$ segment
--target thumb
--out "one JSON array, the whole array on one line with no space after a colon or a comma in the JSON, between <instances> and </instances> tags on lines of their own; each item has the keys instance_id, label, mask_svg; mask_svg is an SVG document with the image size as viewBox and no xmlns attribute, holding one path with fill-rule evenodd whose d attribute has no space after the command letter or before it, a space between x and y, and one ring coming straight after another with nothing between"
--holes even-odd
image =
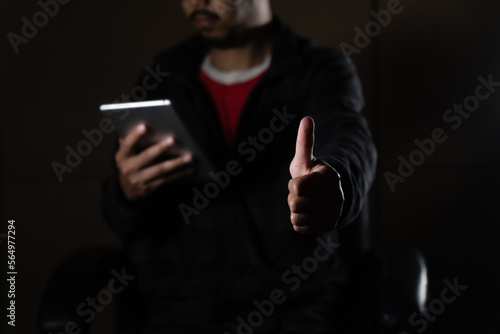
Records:
<instances>
[{"instance_id":1,"label":"thumb","mask_svg":"<svg viewBox=\"0 0 500 334\"><path fill-rule=\"evenodd\" d=\"M296 150L295 155L290 165L290 171L292 178L299 177L306 174L309 174L311 169L313 166L314 156L313 158L314 136L314 131L315 125L314 121L311 117L307 116L302 119L299 128L297 136L296 146Z\"/></svg>"}]
</instances>

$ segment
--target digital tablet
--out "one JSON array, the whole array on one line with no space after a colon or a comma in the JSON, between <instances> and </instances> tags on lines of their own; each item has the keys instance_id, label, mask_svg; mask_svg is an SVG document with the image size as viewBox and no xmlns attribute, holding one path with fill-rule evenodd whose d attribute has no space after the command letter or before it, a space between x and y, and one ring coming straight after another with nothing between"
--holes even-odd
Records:
<instances>
[{"instance_id":1,"label":"digital tablet","mask_svg":"<svg viewBox=\"0 0 500 334\"><path fill-rule=\"evenodd\" d=\"M209 175L209 171L215 171L213 164L191 135L174 110L169 100L157 100L155 101L135 102L100 105L100 109L104 117L109 118L115 126L115 130L120 138L124 138L129 132L139 124L142 123L147 125L147 132L140 140L137 146L140 151L164 138L168 135L174 135L177 141L182 145L183 149L173 153L175 157L191 151L195 168L193 176L189 178L191 181L203 182L210 180ZM162 156L163 160L169 158L168 156Z\"/></svg>"}]
</instances>

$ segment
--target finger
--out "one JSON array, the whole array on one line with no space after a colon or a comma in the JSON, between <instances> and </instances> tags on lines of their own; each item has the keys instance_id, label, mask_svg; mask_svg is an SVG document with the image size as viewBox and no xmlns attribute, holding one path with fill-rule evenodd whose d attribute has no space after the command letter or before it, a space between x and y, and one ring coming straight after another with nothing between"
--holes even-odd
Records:
<instances>
[{"instance_id":1,"label":"finger","mask_svg":"<svg viewBox=\"0 0 500 334\"><path fill-rule=\"evenodd\" d=\"M308 173L312 167L313 158L314 134L315 123L311 117L304 117L301 121L297 134L296 147L295 155L290 165L290 172L293 178L299 177Z\"/></svg>"},{"instance_id":2,"label":"finger","mask_svg":"<svg viewBox=\"0 0 500 334\"><path fill-rule=\"evenodd\" d=\"M152 192L155 190L166 183L172 182L179 179L186 177L194 173L194 167L188 167L190 168L183 169L173 173L167 176L158 178L148 183L148 186Z\"/></svg>"},{"instance_id":3,"label":"finger","mask_svg":"<svg viewBox=\"0 0 500 334\"><path fill-rule=\"evenodd\" d=\"M161 177L167 177L169 173L175 172L182 167L192 164L192 154L186 154L177 158L171 159L165 161L144 169L140 171L138 177L146 183Z\"/></svg>"},{"instance_id":4,"label":"finger","mask_svg":"<svg viewBox=\"0 0 500 334\"><path fill-rule=\"evenodd\" d=\"M322 226L293 226L293 229L297 232L302 234L317 235L327 232L331 230L330 228Z\"/></svg>"},{"instance_id":5,"label":"finger","mask_svg":"<svg viewBox=\"0 0 500 334\"><path fill-rule=\"evenodd\" d=\"M288 204L291 212L298 213L324 213L332 210L332 205L331 200L329 197L322 195L311 197L300 197L293 195L295 194L290 193L288 197Z\"/></svg>"},{"instance_id":6,"label":"finger","mask_svg":"<svg viewBox=\"0 0 500 334\"><path fill-rule=\"evenodd\" d=\"M175 138L172 136L168 136L157 143L149 147L133 158L135 167L139 170L146 166L150 165L162 155L175 145Z\"/></svg>"},{"instance_id":7,"label":"finger","mask_svg":"<svg viewBox=\"0 0 500 334\"><path fill-rule=\"evenodd\" d=\"M145 124L140 124L134 128L120 143L120 147L117 153L117 158L122 158L130 156L135 154L135 146L140 138L146 133L146 128Z\"/></svg>"},{"instance_id":8,"label":"finger","mask_svg":"<svg viewBox=\"0 0 500 334\"><path fill-rule=\"evenodd\" d=\"M329 178L325 178L325 175L316 172L296 178L291 179L288 184L289 192L299 197L306 197L318 194L325 193L329 193L334 191L335 187L334 188L335 182L328 182Z\"/></svg>"},{"instance_id":9,"label":"finger","mask_svg":"<svg viewBox=\"0 0 500 334\"><path fill-rule=\"evenodd\" d=\"M290 217L291 223L296 226L315 226L324 225L329 223L330 218L328 215L316 214L304 214L291 212Z\"/></svg>"}]
</instances>

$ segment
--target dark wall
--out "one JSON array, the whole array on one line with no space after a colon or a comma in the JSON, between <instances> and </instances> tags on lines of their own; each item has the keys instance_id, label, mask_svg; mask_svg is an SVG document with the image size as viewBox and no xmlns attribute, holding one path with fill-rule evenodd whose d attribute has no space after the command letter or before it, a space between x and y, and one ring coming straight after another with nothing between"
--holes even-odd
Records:
<instances>
[{"instance_id":1,"label":"dark wall","mask_svg":"<svg viewBox=\"0 0 500 334\"><path fill-rule=\"evenodd\" d=\"M365 46L356 45L355 26L363 29L373 18L369 11L387 9L387 1L311 1L273 0L274 10L300 33L316 40L319 44L338 47L344 42L359 49L352 55L362 78L367 101L365 112L370 121L380 153L378 176L371 195L373 234L378 242L417 245L428 260L431 291L438 296L443 288L443 279L457 280L469 288L428 327L427 332L470 332L477 328L488 334L500 329L492 321L500 309L497 261L500 251L497 240L499 217L497 210L500 161L499 109L500 93L494 92L454 131L443 119L446 110L474 95L479 75L500 82L500 24L497 19L500 2L484 0L401 1L401 13L391 15L391 22ZM40 8L36 2L6 0L1 3L0 17L3 31L1 105L2 234L7 219L15 219L17 231L17 327L10 333L31 333L35 331L36 310L44 287L57 264L74 251L99 244L119 246L119 241L106 226L99 212L100 184L109 172L113 151L113 135L105 135L100 145L59 182L51 166L54 161L64 162L67 144L73 148L84 138L82 131L98 128L100 118L98 106L130 92L136 77L157 53L188 36L192 31L182 15L177 1L73 1L61 6L58 12L16 55L6 35L10 32L20 34L24 15L30 19ZM441 128L447 137L403 183L396 183L393 192L386 181L387 172L398 173L398 156L408 157L417 147L414 141L428 139L435 128ZM419 328L408 325L410 333Z\"/></svg>"},{"instance_id":2,"label":"dark wall","mask_svg":"<svg viewBox=\"0 0 500 334\"><path fill-rule=\"evenodd\" d=\"M479 76L492 79L500 85L500 28L498 17L500 1L414 1L404 3L404 10L380 36L376 86L378 99L376 132L380 155L378 190L374 195L378 212L378 237L384 241L397 241L418 245L427 257L432 290L437 297L445 287L443 279L453 280L456 276L459 284L469 286L454 303L450 304L428 329L440 333L476 332L491 333L498 332L500 325L491 321L500 310L498 281L500 270L495 264L500 254L498 242L500 216L498 209L500 172L500 136L498 130L500 123L500 86L488 98L475 105L476 88L480 83ZM397 173L400 154L407 160L417 147L414 141L428 139L436 128L442 129L447 140L436 145L435 151L402 183L396 183L394 193L387 184L383 174L388 171ZM470 114L466 111L464 120L445 120L454 104L469 104ZM483 89L479 93L489 93Z\"/></svg>"}]
</instances>

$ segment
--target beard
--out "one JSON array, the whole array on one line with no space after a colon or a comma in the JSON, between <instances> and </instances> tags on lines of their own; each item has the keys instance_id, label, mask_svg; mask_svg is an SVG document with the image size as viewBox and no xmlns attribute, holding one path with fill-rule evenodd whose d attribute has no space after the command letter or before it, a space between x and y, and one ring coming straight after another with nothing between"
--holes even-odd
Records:
<instances>
[{"instance_id":1,"label":"beard","mask_svg":"<svg viewBox=\"0 0 500 334\"><path fill-rule=\"evenodd\" d=\"M207 29L201 29L201 35L202 39L206 47L210 48L225 49L236 47L238 44L237 40L238 40L236 32L232 28L227 32L225 36L221 37L208 37L203 34L203 32L209 32L212 30L209 28ZM190 15L189 19L193 22L195 21L198 15L203 15L207 16L212 19L218 21L222 21L222 17L216 13L203 9L199 9L201 10L196 10Z\"/></svg>"},{"instance_id":2,"label":"beard","mask_svg":"<svg viewBox=\"0 0 500 334\"><path fill-rule=\"evenodd\" d=\"M204 43L207 48L223 49L227 49L236 48L244 44L244 41L238 35L235 30L229 30L225 36L221 37L209 37L201 35Z\"/></svg>"}]
</instances>

